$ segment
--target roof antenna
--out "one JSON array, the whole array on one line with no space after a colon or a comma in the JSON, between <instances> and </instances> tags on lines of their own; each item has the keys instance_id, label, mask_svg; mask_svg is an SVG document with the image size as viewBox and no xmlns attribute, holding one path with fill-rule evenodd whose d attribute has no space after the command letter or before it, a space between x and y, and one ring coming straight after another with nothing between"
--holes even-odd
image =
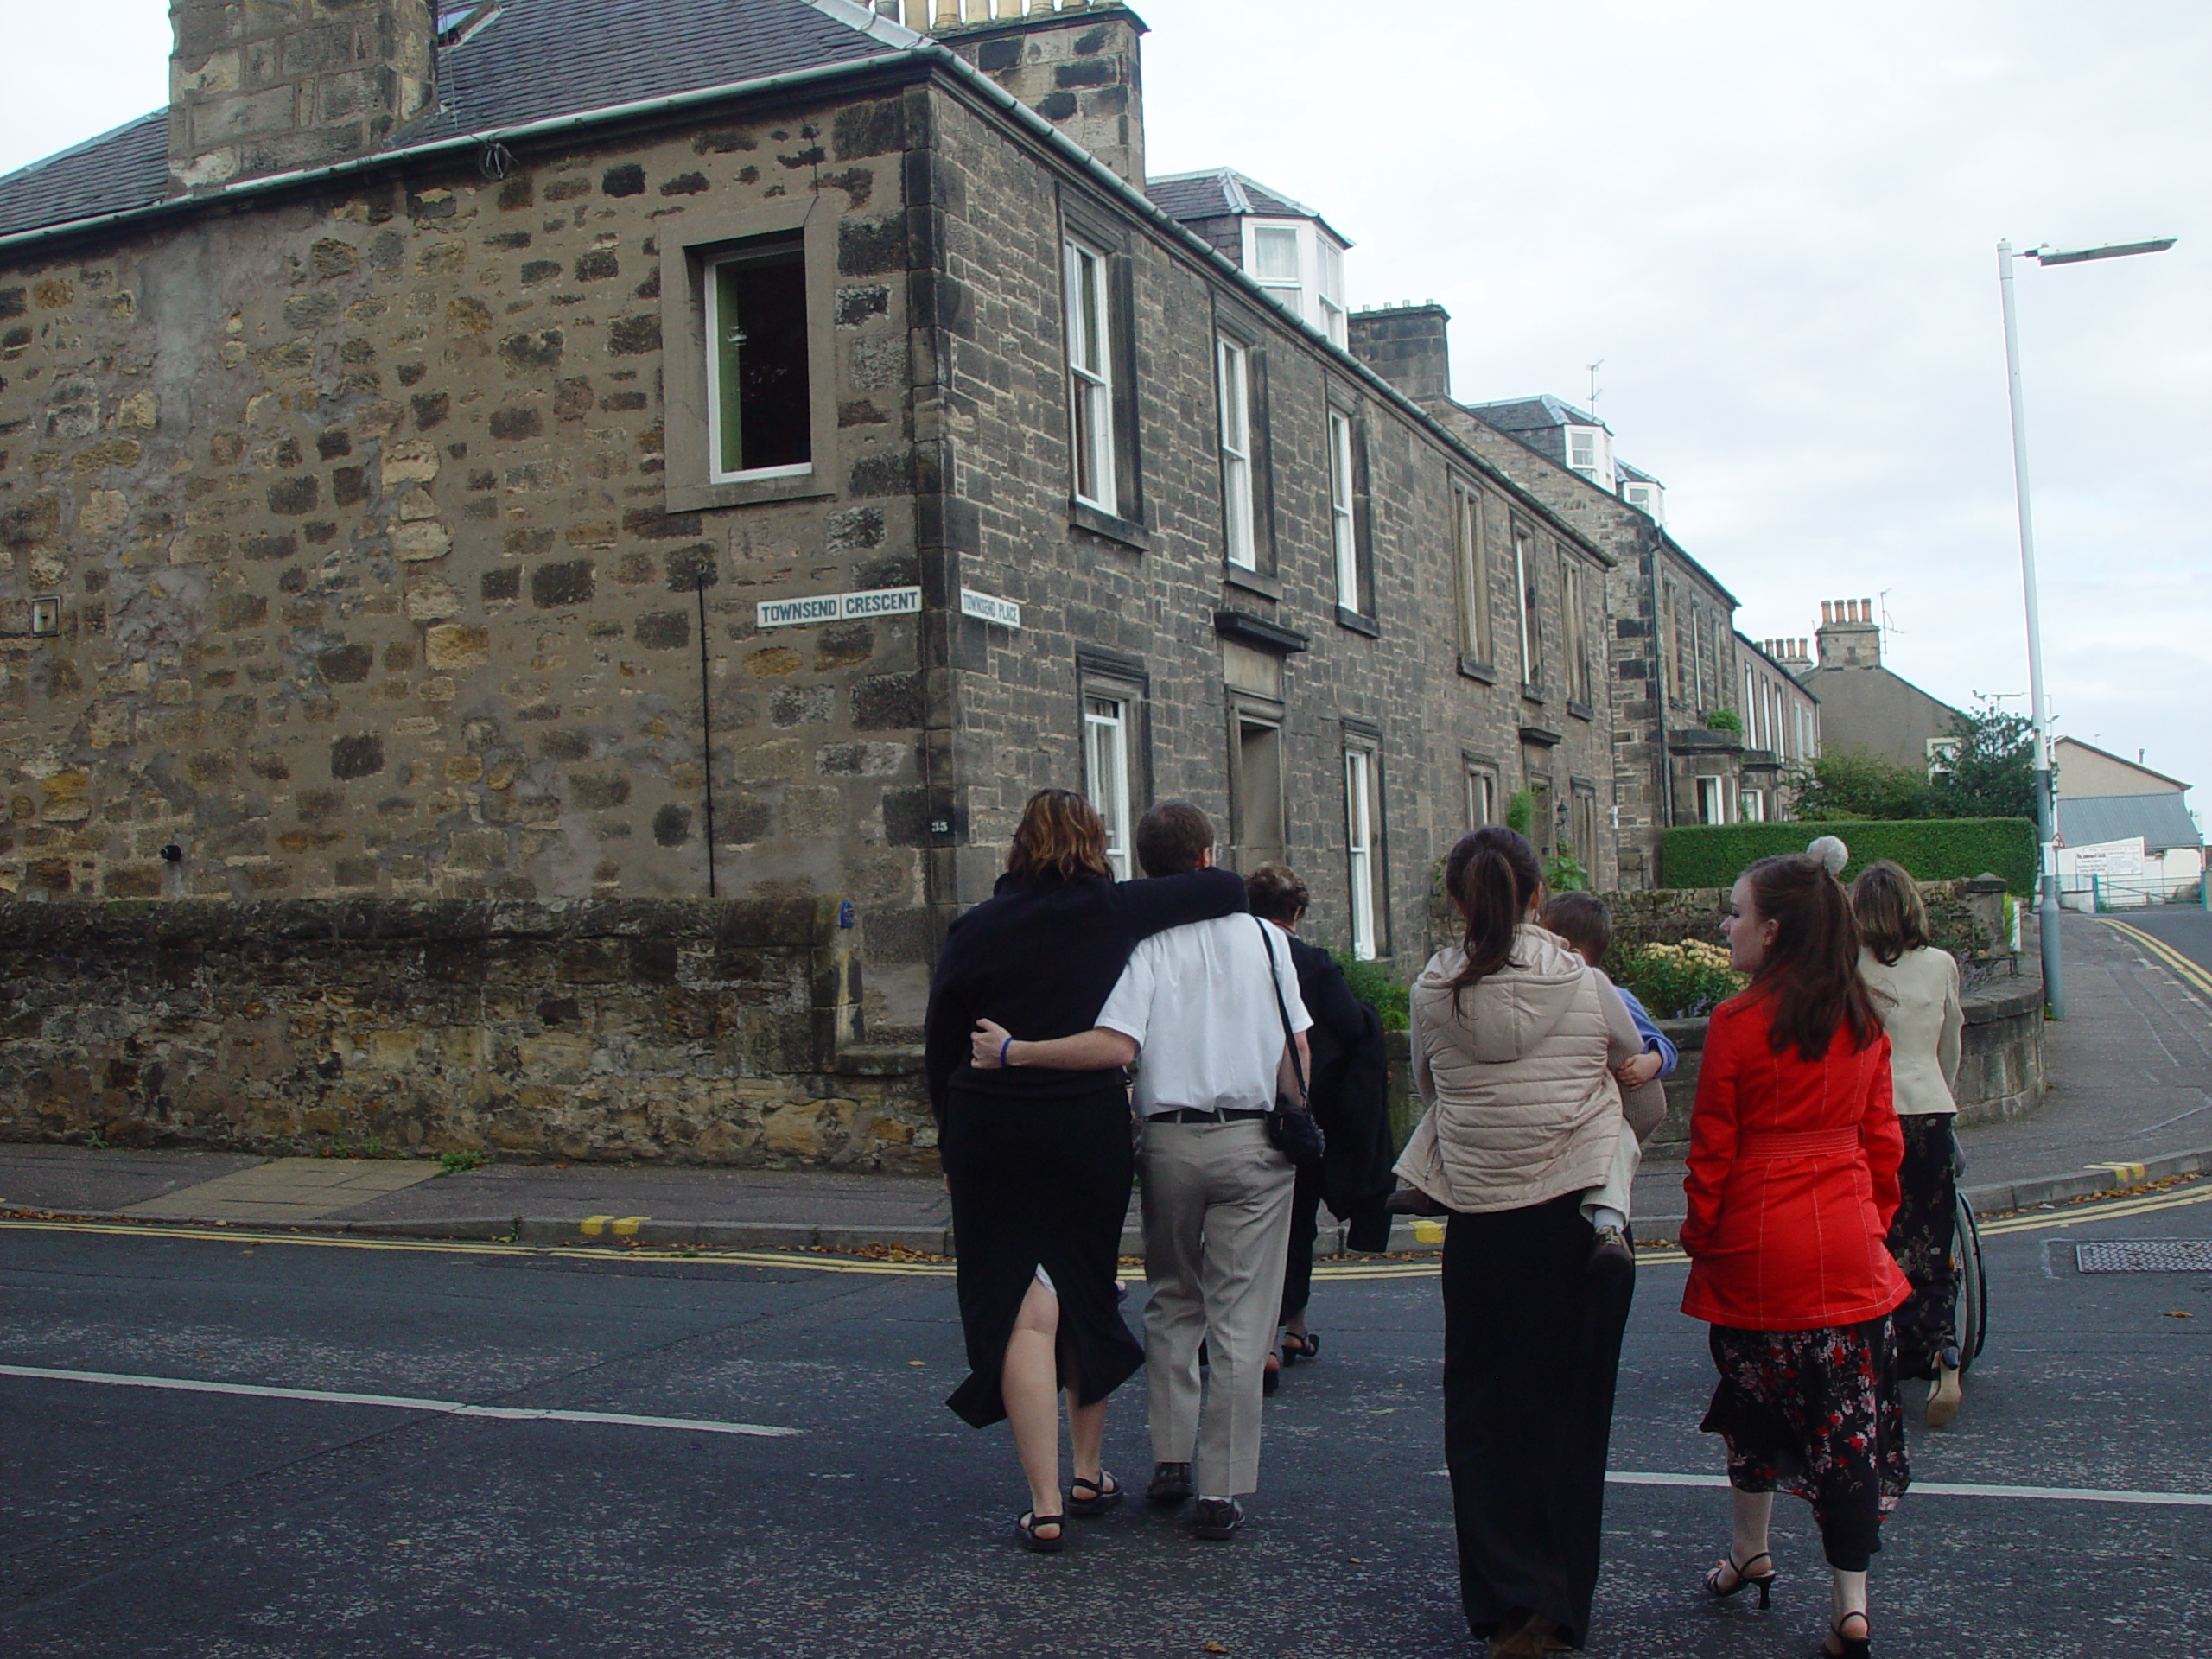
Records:
<instances>
[{"instance_id":1,"label":"roof antenna","mask_svg":"<svg viewBox=\"0 0 2212 1659\"><path fill-rule=\"evenodd\" d=\"M1878 597L1880 607L1880 625L1885 635L1893 635L1902 631L1897 629L1891 617L1886 602L1889 588L1879 591Z\"/></svg>"},{"instance_id":2,"label":"roof antenna","mask_svg":"<svg viewBox=\"0 0 2212 1659\"><path fill-rule=\"evenodd\" d=\"M1590 378L1590 389L1588 403L1588 410L1595 423L1598 405L1602 391L1597 382L1597 374L1605 359L1599 359L1587 365L1586 369Z\"/></svg>"}]
</instances>

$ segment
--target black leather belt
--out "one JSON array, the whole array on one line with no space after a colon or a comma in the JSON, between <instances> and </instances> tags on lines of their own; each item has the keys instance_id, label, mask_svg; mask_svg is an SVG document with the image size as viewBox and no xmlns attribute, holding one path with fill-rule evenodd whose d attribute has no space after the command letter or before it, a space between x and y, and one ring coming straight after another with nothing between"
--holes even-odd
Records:
<instances>
[{"instance_id":1,"label":"black leather belt","mask_svg":"<svg viewBox=\"0 0 2212 1659\"><path fill-rule=\"evenodd\" d=\"M1210 1124L1226 1121L1262 1119L1268 1116L1266 1109L1226 1109L1219 1110L1191 1109L1179 1109L1149 1115L1147 1122L1167 1122L1187 1124Z\"/></svg>"}]
</instances>

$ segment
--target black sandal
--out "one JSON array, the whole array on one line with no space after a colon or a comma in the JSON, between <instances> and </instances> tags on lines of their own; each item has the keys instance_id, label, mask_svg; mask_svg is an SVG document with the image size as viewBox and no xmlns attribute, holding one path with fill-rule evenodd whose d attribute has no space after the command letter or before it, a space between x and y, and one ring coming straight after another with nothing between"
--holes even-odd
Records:
<instances>
[{"instance_id":1,"label":"black sandal","mask_svg":"<svg viewBox=\"0 0 2212 1659\"><path fill-rule=\"evenodd\" d=\"M1831 1649L1824 1640L1821 1651L1831 1659L1871 1659L1871 1622L1866 1614L1853 1611L1831 1621L1830 1637L1840 1646ZM1843 1634L1844 1624L1855 1618L1867 1634L1853 1637Z\"/></svg>"},{"instance_id":2,"label":"black sandal","mask_svg":"<svg viewBox=\"0 0 2212 1659\"><path fill-rule=\"evenodd\" d=\"M1017 1529L1026 1548L1034 1553L1057 1553L1064 1548L1065 1529L1063 1516L1058 1515L1037 1516L1033 1511L1026 1511L1016 1520ZM1046 1526L1059 1528L1058 1533L1049 1538L1040 1536L1037 1529Z\"/></svg>"},{"instance_id":3,"label":"black sandal","mask_svg":"<svg viewBox=\"0 0 2212 1659\"><path fill-rule=\"evenodd\" d=\"M1122 1485L1111 1473L1103 1470L1096 1481L1077 1476L1071 1481L1071 1490L1065 1503L1066 1513L1073 1516L1088 1517L1101 1515L1121 1503L1125 1493Z\"/></svg>"},{"instance_id":4,"label":"black sandal","mask_svg":"<svg viewBox=\"0 0 2212 1659\"><path fill-rule=\"evenodd\" d=\"M1307 1332L1302 1337L1285 1332L1281 1343L1282 1362L1286 1367L1301 1359L1309 1360L1317 1357L1321 1338L1318 1332Z\"/></svg>"},{"instance_id":5,"label":"black sandal","mask_svg":"<svg viewBox=\"0 0 2212 1659\"><path fill-rule=\"evenodd\" d=\"M1727 1558L1707 1573L1704 1581L1706 1591L1717 1599L1731 1599L1748 1586L1756 1588L1759 1596L1759 1608L1769 1609L1771 1589L1777 1576L1770 1553L1764 1551L1756 1554L1746 1561L1738 1563L1734 1560L1732 1548ZM1720 1580L1724 1572L1732 1573L1736 1582L1722 1589ZM1761 1560L1768 1561L1768 1569L1763 1575L1751 1571Z\"/></svg>"}]
</instances>

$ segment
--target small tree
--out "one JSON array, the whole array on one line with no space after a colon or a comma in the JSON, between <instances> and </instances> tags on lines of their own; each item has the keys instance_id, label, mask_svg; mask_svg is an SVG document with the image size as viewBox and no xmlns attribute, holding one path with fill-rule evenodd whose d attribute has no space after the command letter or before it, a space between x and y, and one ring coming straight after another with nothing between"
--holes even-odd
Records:
<instances>
[{"instance_id":1,"label":"small tree","mask_svg":"<svg viewBox=\"0 0 2212 1659\"><path fill-rule=\"evenodd\" d=\"M1972 712L1955 712L1950 734L1952 744L1929 787L1937 815L1945 817L2035 817L2034 747L2031 723L2026 715L2005 712L1993 699L1979 697Z\"/></svg>"},{"instance_id":2,"label":"small tree","mask_svg":"<svg viewBox=\"0 0 2212 1659\"><path fill-rule=\"evenodd\" d=\"M1802 820L1909 819L1933 817L1932 794L1925 779L1912 769L1882 759L1859 747L1821 754L1809 764L1791 766L1783 779L1783 786L1792 792L1794 816Z\"/></svg>"}]
</instances>

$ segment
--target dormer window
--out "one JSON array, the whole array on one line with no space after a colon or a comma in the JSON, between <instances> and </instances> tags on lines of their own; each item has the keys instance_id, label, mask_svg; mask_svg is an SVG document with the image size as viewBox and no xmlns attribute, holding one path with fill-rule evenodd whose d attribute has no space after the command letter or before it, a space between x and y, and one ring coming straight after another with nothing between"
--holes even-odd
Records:
<instances>
[{"instance_id":1,"label":"dormer window","mask_svg":"<svg viewBox=\"0 0 2212 1659\"><path fill-rule=\"evenodd\" d=\"M1622 486L1622 495L1628 504L1651 517L1656 522L1663 524L1663 490L1655 483L1628 481Z\"/></svg>"},{"instance_id":2,"label":"dormer window","mask_svg":"<svg viewBox=\"0 0 2212 1659\"><path fill-rule=\"evenodd\" d=\"M1568 467L1603 487L1610 489L1612 484L1612 466L1608 434L1601 427L1568 425L1565 429Z\"/></svg>"},{"instance_id":3,"label":"dormer window","mask_svg":"<svg viewBox=\"0 0 2212 1659\"><path fill-rule=\"evenodd\" d=\"M1346 343L1348 334L1342 245L1315 220L1245 220L1245 268L1260 285L1289 312L1340 346Z\"/></svg>"}]
</instances>

